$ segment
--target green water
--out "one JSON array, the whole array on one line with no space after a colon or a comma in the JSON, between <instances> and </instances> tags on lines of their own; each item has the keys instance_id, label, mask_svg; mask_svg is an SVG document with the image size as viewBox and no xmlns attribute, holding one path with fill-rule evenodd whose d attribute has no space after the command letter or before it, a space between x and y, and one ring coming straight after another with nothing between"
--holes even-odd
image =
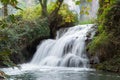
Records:
<instances>
[{"instance_id":1,"label":"green water","mask_svg":"<svg viewBox=\"0 0 120 80\"><path fill-rule=\"evenodd\" d=\"M8 76L8 80L120 80L120 76L118 74L105 72L99 71L84 71L72 69L68 70L63 69L59 70L55 69L48 70L44 69L45 70L39 70L25 71L24 73L11 75L9 78Z\"/></svg>"}]
</instances>

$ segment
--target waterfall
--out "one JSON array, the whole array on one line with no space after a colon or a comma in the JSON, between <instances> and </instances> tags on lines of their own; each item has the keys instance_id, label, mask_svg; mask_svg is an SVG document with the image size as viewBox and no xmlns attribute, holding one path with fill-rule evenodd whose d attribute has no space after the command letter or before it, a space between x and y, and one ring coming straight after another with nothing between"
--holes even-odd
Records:
<instances>
[{"instance_id":1,"label":"waterfall","mask_svg":"<svg viewBox=\"0 0 120 80\"><path fill-rule=\"evenodd\" d=\"M1 70L5 72L10 75L17 75L31 72L42 71L60 70L65 70L82 71L94 71L94 69L91 69L89 64L89 60L87 56L86 50L86 46L87 42L85 42L89 39L92 39L94 37L96 30L95 31L96 27L94 24L88 24L84 25L78 25L68 28L60 29L57 33L56 39L48 39L41 42L40 43L37 47L37 50L34 55L32 59L29 63L25 63L20 65L21 67L20 71L17 67L14 67L14 69L10 67L11 68L4 68L0 69Z\"/></svg>"},{"instance_id":2,"label":"waterfall","mask_svg":"<svg viewBox=\"0 0 120 80\"><path fill-rule=\"evenodd\" d=\"M87 12L89 13L87 14L79 14L79 19L83 21L86 21L96 19L97 18L96 14L97 16L97 11L99 7L99 0L93 0L90 2L85 1L87 0L81 0L81 3L79 7L79 8L81 12L82 8L88 8ZM86 9L85 10L86 12Z\"/></svg>"},{"instance_id":3,"label":"waterfall","mask_svg":"<svg viewBox=\"0 0 120 80\"><path fill-rule=\"evenodd\" d=\"M29 63L32 64L40 66L52 66L69 67L89 67L89 61L86 54L85 47L86 43L85 45L85 40L87 39L87 35L88 33L92 28L93 24L89 24L85 25L79 25L69 28L59 30L57 33L56 39L49 39L44 41L40 44L38 45L37 50L31 62ZM91 33L92 35L92 32Z\"/></svg>"},{"instance_id":4,"label":"waterfall","mask_svg":"<svg viewBox=\"0 0 120 80\"><path fill-rule=\"evenodd\" d=\"M87 36L90 34L91 34L89 38L91 39L92 39L95 33L95 31L93 27L95 25L91 24L88 24L84 25L77 25L73 27L68 28L60 29L57 33L56 39L48 39L43 41L37 46L37 50L34 55L30 63L23 64L19 65L21 66L21 71L17 68L11 69L13 68L1 69L11 75L16 74L20 74L30 70L43 69L44 71L43 66L45 69L45 67L49 68L54 67L52 68L58 67L56 68L64 67L66 70L69 67L77 67L81 70L89 69L90 71L89 64L89 60L86 53L86 41L88 38ZM75 12L77 12L79 18L82 15L80 14L79 13L81 9L79 4L76 6L74 1L72 0L64 0L64 3L67 3L69 7L69 9ZM92 2L90 8L91 8L89 12L92 19L97 16L96 15L96 14L98 6L98 0L92 0ZM26 4L28 2L24 3L24 2L18 5L21 6L22 6ZM82 17L86 20L88 20L90 18L88 17ZM35 0L31 0L28 5L28 7L30 3L30 6L32 2L30 2ZM49 0L52 1L56 1L54 0ZM37 3L35 2L34 2L35 4ZM22 0L18 0L20 1ZM28 0L24 0L26 1ZM95 8L96 10L94 10ZM67 68L65 68L66 66Z\"/></svg>"},{"instance_id":5,"label":"waterfall","mask_svg":"<svg viewBox=\"0 0 120 80\"><path fill-rule=\"evenodd\" d=\"M92 3L90 11L89 11L91 19L93 18L97 18L97 13L99 6L99 0L92 0Z\"/></svg>"}]
</instances>

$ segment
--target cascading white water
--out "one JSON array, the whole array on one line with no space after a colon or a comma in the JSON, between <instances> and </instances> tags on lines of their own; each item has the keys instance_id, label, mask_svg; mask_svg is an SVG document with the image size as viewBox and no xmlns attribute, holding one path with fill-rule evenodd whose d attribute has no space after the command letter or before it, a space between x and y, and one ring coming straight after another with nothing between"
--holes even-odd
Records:
<instances>
[{"instance_id":1,"label":"cascading white water","mask_svg":"<svg viewBox=\"0 0 120 80\"><path fill-rule=\"evenodd\" d=\"M71 67L88 67L89 61L86 55L85 48L85 41L87 37L85 36L87 36L87 32L89 32L92 28L93 24L88 24L86 25L79 25L74 27L68 28L67 28L63 31L61 33L61 29L59 32L58 30L57 36L55 40L51 39L46 40L42 42L42 43L38 45L37 50L31 62L30 63L30 64L34 64L40 66L54 66Z\"/></svg>"},{"instance_id":2,"label":"cascading white water","mask_svg":"<svg viewBox=\"0 0 120 80\"><path fill-rule=\"evenodd\" d=\"M95 69L90 69L89 64L89 59L87 57L86 50L85 52L86 43L86 39L92 39L95 33L95 31L94 24L88 24L84 25L78 25L73 27L62 29L60 29L57 33L56 39L49 39L45 40L38 45L37 50L30 63L22 64L20 65L21 67L20 71L19 69L15 67L14 69L10 68L4 68L0 69L1 70L5 72L10 75L17 75L31 72L40 71L44 71L59 70L63 70L84 71L92 71ZM89 38L88 36L89 34Z\"/></svg>"},{"instance_id":3,"label":"cascading white water","mask_svg":"<svg viewBox=\"0 0 120 80\"><path fill-rule=\"evenodd\" d=\"M97 14L99 6L99 0L92 0L91 11L90 9L90 14L91 20L93 18L97 18Z\"/></svg>"}]
</instances>

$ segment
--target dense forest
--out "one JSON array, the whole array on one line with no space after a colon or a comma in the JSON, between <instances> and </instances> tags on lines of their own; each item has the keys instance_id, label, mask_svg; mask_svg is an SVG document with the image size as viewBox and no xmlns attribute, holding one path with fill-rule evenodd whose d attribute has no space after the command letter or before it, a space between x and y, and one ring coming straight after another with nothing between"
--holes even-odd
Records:
<instances>
[{"instance_id":1,"label":"dense forest","mask_svg":"<svg viewBox=\"0 0 120 80\"><path fill-rule=\"evenodd\" d=\"M35 0L36 3L37 4L29 7L24 7L19 4L20 2L16 0L0 0L0 29L0 68L9 67L15 67L15 66L19 67L20 66L16 64L20 64L28 62L31 60L36 50L37 45L43 40L46 39L53 39L56 37L56 33L59 29L64 28L70 27L79 24L94 24L98 25L96 33L93 39L89 41L86 48L90 61L91 67L97 69L97 70L101 70L113 72L120 72L120 0L99 0L99 8L97 14L97 19L92 20L90 19L86 21L82 20L81 21L79 17L78 19L78 14L69 9L69 8L68 4L64 3L65 0L56 0L53 2L47 2L50 0ZM81 15L89 15L89 7L82 7L81 11L78 13ZM73 0L77 7L77 5L81 5L85 2L90 3L93 1L91 0ZM10 13L10 8L12 8L12 10L16 10L12 13ZM1 72L0 75L1 77Z\"/></svg>"}]
</instances>

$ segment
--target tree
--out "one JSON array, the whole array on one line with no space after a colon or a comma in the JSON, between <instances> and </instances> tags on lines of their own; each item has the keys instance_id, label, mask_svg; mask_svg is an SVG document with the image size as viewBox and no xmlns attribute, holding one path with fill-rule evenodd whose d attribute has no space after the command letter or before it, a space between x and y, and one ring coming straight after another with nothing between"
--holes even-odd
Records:
<instances>
[{"instance_id":1,"label":"tree","mask_svg":"<svg viewBox=\"0 0 120 80\"><path fill-rule=\"evenodd\" d=\"M7 16L8 15L7 4L2 5L5 7L3 7L4 11L4 16Z\"/></svg>"},{"instance_id":2,"label":"tree","mask_svg":"<svg viewBox=\"0 0 120 80\"><path fill-rule=\"evenodd\" d=\"M55 24L53 24L55 20L56 22L56 18L57 20L59 13L58 15L58 11L59 11L62 4L64 0L57 0L56 3L57 7L49 14L48 19L50 31L51 38L54 38L55 34L54 36L55 28L56 28Z\"/></svg>"},{"instance_id":3,"label":"tree","mask_svg":"<svg viewBox=\"0 0 120 80\"><path fill-rule=\"evenodd\" d=\"M53 27L53 24L55 20L58 16L58 12L64 0L56 0L56 1L55 5L58 5L56 6L52 6L55 7L53 11L52 12L48 14L47 7L47 1L49 0L39 0L40 4L42 8L42 16L47 18L48 22L48 24L50 31L51 38L53 38L54 34L54 31L55 27Z\"/></svg>"},{"instance_id":4,"label":"tree","mask_svg":"<svg viewBox=\"0 0 120 80\"><path fill-rule=\"evenodd\" d=\"M58 14L58 12L64 0L57 0L56 3L57 7L49 14L49 21L51 21L51 22L55 19Z\"/></svg>"},{"instance_id":5,"label":"tree","mask_svg":"<svg viewBox=\"0 0 120 80\"><path fill-rule=\"evenodd\" d=\"M7 6L9 5L13 6L13 7L18 9L17 5L18 1L16 0L0 0L0 1L3 5L3 9L4 13L3 11L5 17L6 16L8 15L8 10Z\"/></svg>"},{"instance_id":6,"label":"tree","mask_svg":"<svg viewBox=\"0 0 120 80\"><path fill-rule=\"evenodd\" d=\"M39 0L40 4L42 8L42 16L46 17L48 13L47 10L47 1L49 0Z\"/></svg>"},{"instance_id":7,"label":"tree","mask_svg":"<svg viewBox=\"0 0 120 80\"><path fill-rule=\"evenodd\" d=\"M64 0L57 0L55 5L57 5L57 7L55 7L55 9L51 12L53 13L48 14L47 8L47 4L48 0L39 0L40 4L42 8L42 16L45 17L46 17L57 14Z\"/></svg>"}]
</instances>

